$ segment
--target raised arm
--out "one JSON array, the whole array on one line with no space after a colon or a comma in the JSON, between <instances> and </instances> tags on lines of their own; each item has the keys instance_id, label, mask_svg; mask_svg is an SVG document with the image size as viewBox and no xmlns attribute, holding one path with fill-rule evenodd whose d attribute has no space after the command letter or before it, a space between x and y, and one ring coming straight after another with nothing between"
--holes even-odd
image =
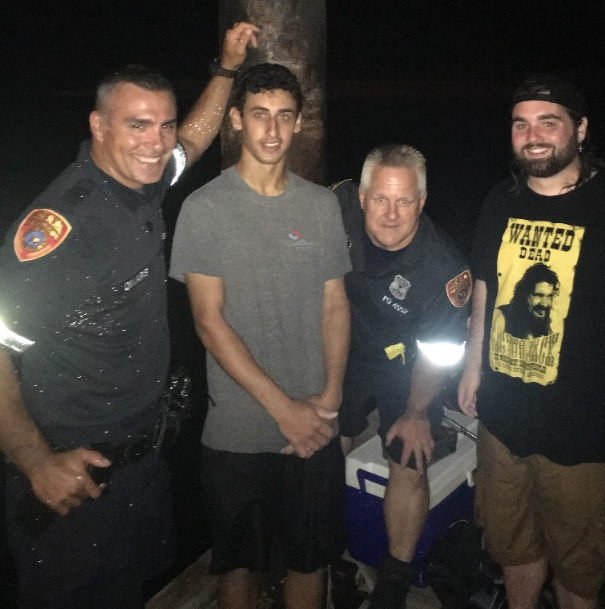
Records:
<instances>
[{"instance_id":1,"label":"raised arm","mask_svg":"<svg viewBox=\"0 0 605 609\"><path fill-rule=\"evenodd\" d=\"M460 409L469 416L477 416L476 405L476 394L480 384L481 374L482 353L484 336L485 308L486 308L487 290L485 282L477 279L474 284L472 310L469 334L469 339L467 344L465 366L458 390L458 401Z\"/></svg>"},{"instance_id":2,"label":"raised arm","mask_svg":"<svg viewBox=\"0 0 605 609\"><path fill-rule=\"evenodd\" d=\"M281 432L299 457L307 457L327 443L332 434L331 427L316 412L309 402L291 399L280 388L258 365L245 344L223 317L223 309L225 296L223 280L219 278L195 273L186 273L185 277L197 334L205 347L229 376L261 404L278 424Z\"/></svg>"},{"instance_id":3,"label":"raised arm","mask_svg":"<svg viewBox=\"0 0 605 609\"><path fill-rule=\"evenodd\" d=\"M184 147L187 154L187 162L188 166L194 163L208 147L219 132L233 84L233 78L218 75L212 77L205 89L178 129L178 139ZM255 48L257 44L257 34L259 30L256 26L244 22L233 25L235 26L226 32L219 66L228 71L236 71L246 58L246 49L249 42Z\"/></svg>"},{"instance_id":4,"label":"raised arm","mask_svg":"<svg viewBox=\"0 0 605 609\"><path fill-rule=\"evenodd\" d=\"M10 357L4 352L0 351L0 448L7 458L27 476L32 486L33 492L40 501L60 514L65 515L70 509L79 505L87 497L96 498L101 494L101 490L88 475L87 469L89 465L104 467L110 464L100 453L82 448L63 453L53 451L22 404L19 383L16 377Z\"/></svg>"}]
</instances>

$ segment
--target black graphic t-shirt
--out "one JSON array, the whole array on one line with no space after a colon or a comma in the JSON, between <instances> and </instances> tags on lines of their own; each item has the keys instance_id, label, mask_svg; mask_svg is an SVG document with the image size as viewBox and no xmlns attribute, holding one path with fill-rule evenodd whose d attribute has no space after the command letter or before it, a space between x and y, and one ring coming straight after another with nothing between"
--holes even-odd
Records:
<instances>
[{"instance_id":1,"label":"black graphic t-shirt","mask_svg":"<svg viewBox=\"0 0 605 609\"><path fill-rule=\"evenodd\" d=\"M544 197L523 186L518 193L510 180L496 187L487 198L478 226L473 255L474 276L486 282L488 294L487 300L482 381L478 397L479 416L486 427L518 456L541 454L562 465L605 461L605 376L602 371L605 348L605 323L603 316L605 285L600 268L605 252L605 178L601 172L579 188L560 196Z\"/></svg>"}]
</instances>

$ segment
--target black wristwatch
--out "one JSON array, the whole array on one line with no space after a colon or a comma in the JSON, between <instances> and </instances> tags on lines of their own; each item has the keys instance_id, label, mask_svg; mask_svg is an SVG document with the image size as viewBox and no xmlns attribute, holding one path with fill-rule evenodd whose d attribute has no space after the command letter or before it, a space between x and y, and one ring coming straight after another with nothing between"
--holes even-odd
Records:
<instances>
[{"instance_id":1,"label":"black wristwatch","mask_svg":"<svg viewBox=\"0 0 605 609\"><path fill-rule=\"evenodd\" d=\"M210 75L215 76L220 76L228 78L233 79L239 74L239 70L230 70L222 67L218 58L216 58L211 61L209 68Z\"/></svg>"}]
</instances>

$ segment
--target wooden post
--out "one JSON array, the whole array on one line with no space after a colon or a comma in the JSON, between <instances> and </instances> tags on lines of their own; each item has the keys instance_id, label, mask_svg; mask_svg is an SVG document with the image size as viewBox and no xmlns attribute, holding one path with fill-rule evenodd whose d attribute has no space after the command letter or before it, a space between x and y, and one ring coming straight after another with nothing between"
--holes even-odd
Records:
<instances>
[{"instance_id":1,"label":"wooden post","mask_svg":"<svg viewBox=\"0 0 605 609\"><path fill-rule=\"evenodd\" d=\"M289 169L302 177L319 184L325 184L324 153L323 142L324 138L325 96L326 19L325 0L221 0L219 12L219 33L221 40L224 32L236 22L245 21L253 23L262 29L259 39L259 48L248 53L245 67L265 62L279 63L289 68L300 80L305 100L301 133L295 136L287 161ZM240 149L239 139L226 120L221 133L222 165L227 168L238 160Z\"/></svg>"}]
</instances>

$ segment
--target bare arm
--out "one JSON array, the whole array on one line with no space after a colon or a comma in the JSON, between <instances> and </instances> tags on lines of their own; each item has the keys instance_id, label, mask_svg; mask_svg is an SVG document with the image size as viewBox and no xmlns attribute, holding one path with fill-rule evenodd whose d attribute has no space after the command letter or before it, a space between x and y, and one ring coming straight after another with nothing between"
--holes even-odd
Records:
<instances>
[{"instance_id":1,"label":"bare arm","mask_svg":"<svg viewBox=\"0 0 605 609\"><path fill-rule=\"evenodd\" d=\"M188 166L194 163L208 147L219 132L233 84L233 79L215 75L209 82L202 94L178 129L178 139L184 147L187 154L187 162ZM246 23L238 23L231 29L227 31L225 36L220 64L223 68L236 71L246 58L246 48L249 42L253 47L257 46L257 34L259 30L256 26Z\"/></svg>"},{"instance_id":2,"label":"bare arm","mask_svg":"<svg viewBox=\"0 0 605 609\"><path fill-rule=\"evenodd\" d=\"M197 334L206 348L228 375L262 405L278 424L281 432L294 449L298 456L307 457L318 449L326 444L332 433L329 425L321 419L309 402L291 399L281 389L259 366L244 343L223 317L224 295L223 279L195 273L187 273L185 277Z\"/></svg>"},{"instance_id":3,"label":"bare arm","mask_svg":"<svg viewBox=\"0 0 605 609\"><path fill-rule=\"evenodd\" d=\"M33 471L43 462L51 456L53 451L41 434L22 404L19 384L14 371L10 357L4 352L0 351L0 397L0 444L5 455L27 475Z\"/></svg>"},{"instance_id":4,"label":"bare arm","mask_svg":"<svg viewBox=\"0 0 605 609\"><path fill-rule=\"evenodd\" d=\"M343 277L326 281L324 289L324 300L322 326L323 338L324 364L326 379L326 385L324 390L320 395L312 397L311 401L319 407L329 411L337 411L342 401L342 388L349 348L350 328L350 320L349 305L345 290Z\"/></svg>"},{"instance_id":5,"label":"bare arm","mask_svg":"<svg viewBox=\"0 0 605 609\"><path fill-rule=\"evenodd\" d=\"M481 280L476 280L473 291L473 300L469 336L466 348L466 355L465 366L458 390L458 399L460 410L469 416L477 416L476 405L476 394L480 384L485 315L487 292L486 283Z\"/></svg>"},{"instance_id":6,"label":"bare arm","mask_svg":"<svg viewBox=\"0 0 605 609\"><path fill-rule=\"evenodd\" d=\"M434 444L430 431L430 424L428 418L428 410L430 405L442 388L444 381L449 369L432 363L425 355L420 353L413 367L409 400L405 414L396 421L386 435L387 446L395 437L399 437L403 443L403 450L400 464L404 467L408 463L410 456L414 455L418 472L422 474L424 461L430 461Z\"/></svg>"},{"instance_id":7,"label":"bare arm","mask_svg":"<svg viewBox=\"0 0 605 609\"><path fill-rule=\"evenodd\" d=\"M19 385L9 356L0 350L0 449L28 478L36 498L64 516L72 507L76 507L87 497L97 498L102 491L90 478L87 471L88 464L103 467L110 464L100 453L82 448L63 453L56 453L48 444L22 404Z\"/></svg>"}]
</instances>

